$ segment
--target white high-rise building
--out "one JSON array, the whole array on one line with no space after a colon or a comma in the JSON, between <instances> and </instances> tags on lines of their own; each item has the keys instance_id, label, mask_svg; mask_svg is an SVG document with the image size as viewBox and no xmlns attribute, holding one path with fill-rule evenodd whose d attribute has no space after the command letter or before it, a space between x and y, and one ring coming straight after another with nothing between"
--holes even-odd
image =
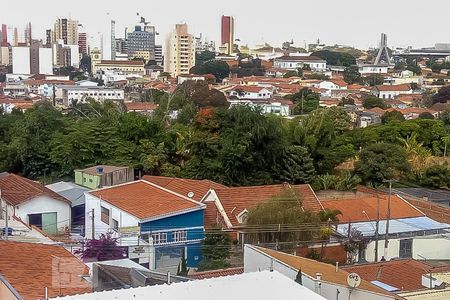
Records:
<instances>
[{"instance_id":1,"label":"white high-rise building","mask_svg":"<svg viewBox=\"0 0 450 300\"><path fill-rule=\"evenodd\" d=\"M167 36L165 48L164 65L164 71L169 73L175 77L181 74L189 74L190 69L195 65L195 48L194 37L188 33L188 28L187 24L177 24L172 32Z\"/></svg>"},{"instance_id":2,"label":"white high-rise building","mask_svg":"<svg viewBox=\"0 0 450 300\"><path fill-rule=\"evenodd\" d=\"M52 48L39 48L39 74L52 75L53 73L53 55Z\"/></svg>"},{"instance_id":3,"label":"white high-rise building","mask_svg":"<svg viewBox=\"0 0 450 300\"><path fill-rule=\"evenodd\" d=\"M13 73L16 74L29 74L31 73L30 52L30 48L28 47L12 47L12 55Z\"/></svg>"}]
</instances>

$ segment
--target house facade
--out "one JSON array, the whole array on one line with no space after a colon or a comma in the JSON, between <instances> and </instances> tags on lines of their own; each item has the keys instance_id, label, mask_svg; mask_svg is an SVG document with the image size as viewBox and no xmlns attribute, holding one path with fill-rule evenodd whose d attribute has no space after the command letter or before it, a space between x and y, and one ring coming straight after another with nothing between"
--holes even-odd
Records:
<instances>
[{"instance_id":1,"label":"house facade","mask_svg":"<svg viewBox=\"0 0 450 300\"><path fill-rule=\"evenodd\" d=\"M19 219L28 225L33 225L47 233L51 234L55 234L59 232L63 232L71 228L71 208L70 201L38 183L28 179L13 174L3 173L0 175L1 207L6 208L10 217L13 216Z\"/></svg>"},{"instance_id":2,"label":"house facade","mask_svg":"<svg viewBox=\"0 0 450 300\"><path fill-rule=\"evenodd\" d=\"M318 57L312 56L283 56L274 60L274 68L276 68L295 71L299 69L303 69L305 66L313 71L326 71L326 61Z\"/></svg>"},{"instance_id":3,"label":"house facade","mask_svg":"<svg viewBox=\"0 0 450 300\"><path fill-rule=\"evenodd\" d=\"M175 271L180 263L183 255L187 261L188 267L196 267L201 259L200 243L204 235L204 211L205 205L186 197L146 181L142 180L97 190L86 193L86 237L97 237L110 231L118 239L119 245L128 247L129 258L141 264L146 264L150 269Z\"/></svg>"},{"instance_id":4,"label":"house facade","mask_svg":"<svg viewBox=\"0 0 450 300\"><path fill-rule=\"evenodd\" d=\"M103 165L99 165L79 170L75 170L75 184L86 187L90 189L96 189L108 186L111 186L124 183L134 181L134 172L133 168L126 167L122 167Z\"/></svg>"},{"instance_id":5,"label":"house facade","mask_svg":"<svg viewBox=\"0 0 450 300\"><path fill-rule=\"evenodd\" d=\"M410 84L402 84L400 85L380 85L375 87L373 91L373 94L382 99L393 99L398 96L400 95L413 94L413 92L412 88Z\"/></svg>"}]
</instances>

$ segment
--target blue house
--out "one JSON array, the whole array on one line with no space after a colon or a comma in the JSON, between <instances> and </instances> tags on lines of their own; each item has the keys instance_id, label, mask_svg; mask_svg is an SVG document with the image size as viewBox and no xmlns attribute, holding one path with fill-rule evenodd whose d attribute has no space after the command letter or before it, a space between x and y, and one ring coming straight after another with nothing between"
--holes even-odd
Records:
<instances>
[{"instance_id":1,"label":"blue house","mask_svg":"<svg viewBox=\"0 0 450 300\"><path fill-rule=\"evenodd\" d=\"M205 205L190 198L176 193L144 180L114 186L85 193L86 203L86 211L85 224L87 237L92 236L93 232L96 237L107 232L112 232L114 237L118 238L119 245L128 247L128 254L129 258L152 269L176 271L183 258L187 260L187 267L195 268L201 260L201 242L204 237L204 213ZM92 211L94 215L94 222L92 222Z\"/></svg>"}]
</instances>

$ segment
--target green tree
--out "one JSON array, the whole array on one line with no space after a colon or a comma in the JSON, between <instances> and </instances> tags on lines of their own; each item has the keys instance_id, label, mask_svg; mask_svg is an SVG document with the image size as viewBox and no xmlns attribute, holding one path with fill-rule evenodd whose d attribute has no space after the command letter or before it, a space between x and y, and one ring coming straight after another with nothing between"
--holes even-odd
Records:
<instances>
[{"instance_id":1,"label":"green tree","mask_svg":"<svg viewBox=\"0 0 450 300\"><path fill-rule=\"evenodd\" d=\"M356 60L354 56L348 53L326 50L319 50L321 51L314 52L310 55L312 56L316 56L321 58L327 61L327 64L337 66L343 66L348 67L356 64Z\"/></svg>"},{"instance_id":2,"label":"green tree","mask_svg":"<svg viewBox=\"0 0 450 300\"><path fill-rule=\"evenodd\" d=\"M396 110L391 111L385 112L381 118L383 124L386 124L392 122L400 122L405 121L405 119L402 113Z\"/></svg>"},{"instance_id":3,"label":"green tree","mask_svg":"<svg viewBox=\"0 0 450 300\"><path fill-rule=\"evenodd\" d=\"M387 108L386 107L386 105L383 100L377 97L373 96L370 96L363 100L363 107L367 109L369 109L377 107L383 109Z\"/></svg>"},{"instance_id":4,"label":"green tree","mask_svg":"<svg viewBox=\"0 0 450 300\"><path fill-rule=\"evenodd\" d=\"M404 173L409 171L410 167L406 152L403 148L394 144L380 143L371 145L362 150L359 155L359 159L355 166L355 172L362 180L363 184L371 184L375 185L382 184L384 180L392 179L401 177Z\"/></svg>"},{"instance_id":5,"label":"green tree","mask_svg":"<svg viewBox=\"0 0 450 300\"><path fill-rule=\"evenodd\" d=\"M290 146L285 150L284 154L280 157L280 161L278 161L274 168L274 173L277 174L277 181L282 182L286 182L291 184L310 183L313 179L315 174L315 170L313 162L306 148L299 146Z\"/></svg>"},{"instance_id":6,"label":"green tree","mask_svg":"<svg viewBox=\"0 0 450 300\"><path fill-rule=\"evenodd\" d=\"M195 60L195 64L196 66L200 66L204 64L206 62L211 61L215 59L216 55L215 53L208 50L205 50L205 51L197 53L196 52Z\"/></svg>"},{"instance_id":7,"label":"green tree","mask_svg":"<svg viewBox=\"0 0 450 300\"><path fill-rule=\"evenodd\" d=\"M194 66L190 71L190 73L199 75L212 74L221 82L224 78L228 77L230 73L230 69L228 64L226 62L219 60L211 60L213 61L208 61L203 63L203 64Z\"/></svg>"},{"instance_id":8,"label":"green tree","mask_svg":"<svg viewBox=\"0 0 450 300\"><path fill-rule=\"evenodd\" d=\"M450 171L447 165L434 165L429 167L422 172L419 173L416 177L417 182L422 186L430 188L440 189L441 188L450 188Z\"/></svg>"},{"instance_id":9,"label":"green tree","mask_svg":"<svg viewBox=\"0 0 450 300\"><path fill-rule=\"evenodd\" d=\"M434 116L429 112L423 112L421 113L420 113L418 118L423 119L434 119Z\"/></svg>"},{"instance_id":10,"label":"green tree","mask_svg":"<svg viewBox=\"0 0 450 300\"><path fill-rule=\"evenodd\" d=\"M231 240L229 235L218 227L217 228L213 228L205 232L205 238L202 242L202 252L203 258L198 267L198 270L201 271L217 269L228 267L230 266L228 260L231 256Z\"/></svg>"},{"instance_id":11,"label":"green tree","mask_svg":"<svg viewBox=\"0 0 450 300\"><path fill-rule=\"evenodd\" d=\"M359 68L356 66L350 66L344 69L344 81L348 83L349 84L354 84L360 82L361 78L361 74L359 72Z\"/></svg>"}]
</instances>

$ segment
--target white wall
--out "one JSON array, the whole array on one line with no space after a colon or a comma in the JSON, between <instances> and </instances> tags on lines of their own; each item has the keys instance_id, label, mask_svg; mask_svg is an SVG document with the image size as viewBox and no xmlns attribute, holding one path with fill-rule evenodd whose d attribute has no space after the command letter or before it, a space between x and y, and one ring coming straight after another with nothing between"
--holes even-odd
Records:
<instances>
[{"instance_id":1,"label":"white wall","mask_svg":"<svg viewBox=\"0 0 450 300\"><path fill-rule=\"evenodd\" d=\"M40 48L39 51L39 72L40 74L51 75L53 74L53 60L52 62L53 57L53 53L51 48Z\"/></svg>"},{"instance_id":2,"label":"white wall","mask_svg":"<svg viewBox=\"0 0 450 300\"><path fill-rule=\"evenodd\" d=\"M440 235L436 236L432 239L428 237L420 237L413 240L413 258L420 260L425 258L428 259L450 259L450 241L448 237L443 237Z\"/></svg>"},{"instance_id":3,"label":"white wall","mask_svg":"<svg viewBox=\"0 0 450 300\"><path fill-rule=\"evenodd\" d=\"M112 229L112 219L118 220L119 224L119 228L126 227L137 227L139 224L139 219L117 208L105 201L103 201L87 192L85 194L86 204L85 215L86 237L90 239L92 236L92 209L94 209L94 219L95 237L98 238L101 234L105 234ZM102 206L110 210L110 220L109 225L101 221L101 206ZM122 245L137 245L138 241L137 236L136 237L127 239L123 241ZM114 234L115 237L118 237L118 234Z\"/></svg>"},{"instance_id":4,"label":"white wall","mask_svg":"<svg viewBox=\"0 0 450 300\"><path fill-rule=\"evenodd\" d=\"M357 290L352 291L350 299L349 296L350 288L346 286L324 282L322 281L319 287L316 279L304 274L302 276L302 284L307 288L330 300L340 299L363 300L380 300L395 299L389 297L369 292L356 289ZM270 270L272 265L273 270L277 271L291 279L295 280L298 271L287 265L274 259L250 246L246 245L244 252L244 273L255 272L266 270Z\"/></svg>"},{"instance_id":5,"label":"white wall","mask_svg":"<svg viewBox=\"0 0 450 300\"><path fill-rule=\"evenodd\" d=\"M28 47L12 47L12 55L13 73L16 74L29 74L31 73L30 66L30 48Z\"/></svg>"},{"instance_id":6,"label":"white wall","mask_svg":"<svg viewBox=\"0 0 450 300\"><path fill-rule=\"evenodd\" d=\"M28 216L30 214L50 213L55 212L57 213L57 227L59 231L62 231L66 226L70 228L71 210L70 204L47 196L42 196L33 199L24 203L20 204L15 207L15 215L21 219L28 224L29 223Z\"/></svg>"}]
</instances>

